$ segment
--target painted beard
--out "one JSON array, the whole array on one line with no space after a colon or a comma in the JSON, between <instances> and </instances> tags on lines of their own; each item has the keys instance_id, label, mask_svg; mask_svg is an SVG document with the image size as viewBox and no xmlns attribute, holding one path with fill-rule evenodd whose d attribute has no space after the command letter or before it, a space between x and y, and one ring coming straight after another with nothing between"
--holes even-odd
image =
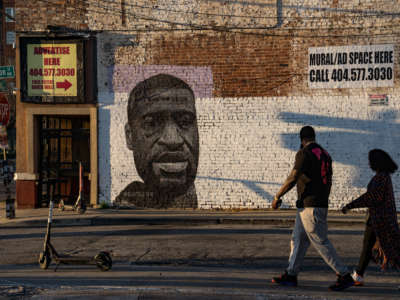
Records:
<instances>
[{"instance_id":1,"label":"painted beard","mask_svg":"<svg viewBox=\"0 0 400 300\"><path fill-rule=\"evenodd\" d=\"M186 185L187 177L187 172L188 162L187 161L183 162L152 162L152 170L154 177L159 179L158 183L160 188L164 190L169 188L173 189Z\"/></svg>"},{"instance_id":2,"label":"painted beard","mask_svg":"<svg viewBox=\"0 0 400 300\"><path fill-rule=\"evenodd\" d=\"M148 164L144 176L142 177L146 185L153 191L157 191L174 195L183 195L194 181L196 173L196 169L192 168L195 164L192 157L189 158L188 155L177 154L173 153L167 153L159 156Z\"/></svg>"}]
</instances>

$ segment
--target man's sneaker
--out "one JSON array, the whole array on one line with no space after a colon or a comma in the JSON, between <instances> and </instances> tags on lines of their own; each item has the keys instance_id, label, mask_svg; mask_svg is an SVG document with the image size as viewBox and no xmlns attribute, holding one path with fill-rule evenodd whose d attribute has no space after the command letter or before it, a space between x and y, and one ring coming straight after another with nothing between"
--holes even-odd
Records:
<instances>
[{"instance_id":1,"label":"man's sneaker","mask_svg":"<svg viewBox=\"0 0 400 300\"><path fill-rule=\"evenodd\" d=\"M357 273L355 269L351 275L352 279L353 277L354 282L354 286L362 286L364 285L364 281L362 276Z\"/></svg>"},{"instance_id":2,"label":"man's sneaker","mask_svg":"<svg viewBox=\"0 0 400 300\"><path fill-rule=\"evenodd\" d=\"M280 285L287 286L293 286L293 287L297 286L297 276L293 275L289 275L286 270L285 273L278 277L274 277L272 280L272 282Z\"/></svg>"},{"instance_id":3,"label":"man's sneaker","mask_svg":"<svg viewBox=\"0 0 400 300\"><path fill-rule=\"evenodd\" d=\"M350 287L354 285L355 283L350 273L346 273L348 274L341 276L342 275L338 275L338 277L336 283L330 286L329 289L329 290L334 291L340 291Z\"/></svg>"}]
</instances>

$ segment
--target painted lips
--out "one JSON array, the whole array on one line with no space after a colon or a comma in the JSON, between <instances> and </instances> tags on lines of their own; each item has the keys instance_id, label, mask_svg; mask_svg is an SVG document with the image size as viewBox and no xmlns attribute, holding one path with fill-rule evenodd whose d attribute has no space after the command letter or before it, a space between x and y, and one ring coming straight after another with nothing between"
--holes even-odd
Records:
<instances>
[{"instance_id":1,"label":"painted lips","mask_svg":"<svg viewBox=\"0 0 400 300\"><path fill-rule=\"evenodd\" d=\"M157 170L159 170L161 174L168 175L176 175L185 172L188 165L187 161L183 162L154 162L153 165L154 171L155 169L158 174Z\"/></svg>"}]
</instances>

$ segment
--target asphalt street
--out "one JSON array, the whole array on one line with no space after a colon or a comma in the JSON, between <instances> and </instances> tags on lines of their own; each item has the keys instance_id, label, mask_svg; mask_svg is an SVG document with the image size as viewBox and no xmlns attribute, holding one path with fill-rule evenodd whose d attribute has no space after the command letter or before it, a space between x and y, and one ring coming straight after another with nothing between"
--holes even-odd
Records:
<instances>
[{"instance_id":1,"label":"asphalt street","mask_svg":"<svg viewBox=\"0 0 400 300\"><path fill-rule=\"evenodd\" d=\"M52 233L52 243L59 253L77 256L93 256L103 250L112 252L113 268L104 273L94 266L59 266L56 272L54 263L46 270L39 269L37 261L43 246L45 228L42 223L28 223L19 227L17 222L0 226L0 295L8 299L400 299L400 275L393 271L382 272L372 262L366 274L366 285L362 287L353 287L343 292L329 292L327 287L335 281L335 274L322 260L312 247L308 251L303 270L299 277L299 286L295 288L282 288L271 283L271 278L283 271L287 263L291 230L291 224L253 224L249 222L241 224L212 224L204 223L160 224L148 222L140 224L85 226L55 224ZM357 264L362 242L363 223L334 223L330 227L330 239L345 262L352 268Z\"/></svg>"}]
</instances>

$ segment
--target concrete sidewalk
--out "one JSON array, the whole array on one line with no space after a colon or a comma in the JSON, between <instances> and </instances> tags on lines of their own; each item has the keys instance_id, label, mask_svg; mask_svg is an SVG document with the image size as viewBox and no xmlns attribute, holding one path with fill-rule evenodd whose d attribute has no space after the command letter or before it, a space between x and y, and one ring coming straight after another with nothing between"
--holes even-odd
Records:
<instances>
[{"instance_id":1,"label":"concrete sidewalk","mask_svg":"<svg viewBox=\"0 0 400 300\"><path fill-rule=\"evenodd\" d=\"M111 209L88 208L84 214L80 214L75 211L68 210L60 211L57 207L53 211L53 223L59 226L71 226L75 225L79 226L130 225L148 224L159 225L167 224L174 225L185 224L189 225L202 224L281 224L290 225L295 221L296 209L273 210L271 209L257 210L179 210L165 209L167 210L133 209ZM5 202L0 202L0 225L5 226L16 226L20 227L29 226L46 226L49 211L48 208L28 209L16 209L16 216L13 220L5 218ZM328 217L329 224L359 224L365 222L365 213L361 212L353 212L345 215L337 211L330 211Z\"/></svg>"},{"instance_id":2,"label":"concrete sidewalk","mask_svg":"<svg viewBox=\"0 0 400 300\"><path fill-rule=\"evenodd\" d=\"M194 299L275 300L280 299L347 300L380 300L399 299L398 274L393 272L382 273L377 266L370 264L365 287L351 288L343 292L329 292L327 287L335 281L335 275L323 261L313 247L309 249L302 272L299 276L299 286L295 288L281 287L271 283L271 278L281 273L286 266L289 253L291 225L295 218L296 210L218 211L192 210L153 210L89 209L82 216L76 212L54 210L54 219L57 224L52 232L52 241L61 254L91 256L103 250L112 252L113 266L109 272L101 272L94 266L61 265L56 272L54 261L47 270L40 269L37 263L38 255L42 250L48 209L17 210L15 219L9 220L5 218L5 208L2 202L0 209L0 236L2 243L0 250L0 299L46 299L50 300L73 299L167 299L175 300ZM343 259L345 264L351 267L357 264L362 243L365 213L342 214L331 210L329 215L330 239Z\"/></svg>"}]
</instances>

